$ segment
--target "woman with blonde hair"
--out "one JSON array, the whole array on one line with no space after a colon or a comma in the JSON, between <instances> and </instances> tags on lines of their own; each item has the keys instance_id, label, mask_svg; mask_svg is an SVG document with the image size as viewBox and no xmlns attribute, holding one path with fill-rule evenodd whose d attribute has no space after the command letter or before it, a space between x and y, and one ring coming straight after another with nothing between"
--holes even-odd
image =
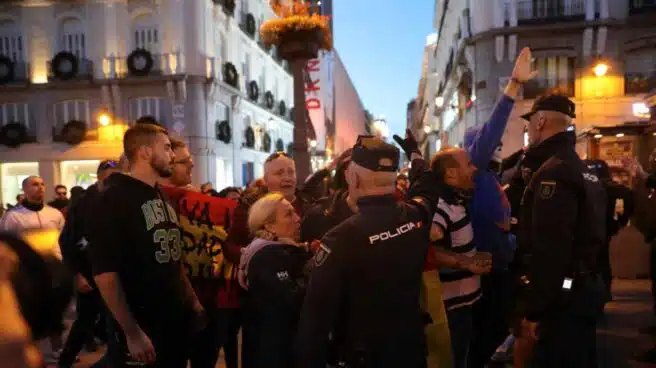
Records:
<instances>
[{"instance_id":1,"label":"woman with blonde hair","mask_svg":"<svg viewBox=\"0 0 656 368\"><path fill-rule=\"evenodd\" d=\"M286 368L294 366L292 348L299 316L305 292L305 265L312 255L307 247L298 243L300 236L300 219L292 205L282 193L270 193L256 201L250 209L248 217L248 228L255 238L242 252L238 276L240 284L247 292L244 308L244 338L243 344L248 346L255 367Z\"/></svg>"}]
</instances>

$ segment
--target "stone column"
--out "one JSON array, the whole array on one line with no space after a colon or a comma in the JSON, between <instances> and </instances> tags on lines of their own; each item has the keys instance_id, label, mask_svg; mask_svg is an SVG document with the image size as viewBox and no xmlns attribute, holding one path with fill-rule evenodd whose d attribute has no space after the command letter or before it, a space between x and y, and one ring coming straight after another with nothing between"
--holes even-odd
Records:
<instances>
[{"instance_id":1,"label":"stone column","mask_svg":"<svg viewBox=\"0 0 656 368\"><path fill-rule=\"evenodd\" d=\"M57 184L61 184L60 166L58 161L46 160L41 160L39 163L39 176L41 176L46 186L45 201L46 202L50 201L54 196L54 188Z\"/></svg>"}]
</instances>

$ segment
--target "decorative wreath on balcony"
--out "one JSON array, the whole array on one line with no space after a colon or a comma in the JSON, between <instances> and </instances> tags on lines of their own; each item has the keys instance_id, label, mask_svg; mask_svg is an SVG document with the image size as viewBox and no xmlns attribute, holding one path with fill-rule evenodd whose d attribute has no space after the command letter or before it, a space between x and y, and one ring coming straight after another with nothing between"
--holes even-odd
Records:
<instances>
[{"instance_id":1,"label":"decorative wreath on balcony","mask_svg":"<svg viewBox=\"0 0 656 368\"><path fill-rule=\"evenodd\" d=\"M0 144L13 148L15 148L19 146L27 141L27 130L24 124L17 122L12 122L2 126L0 129Z\"/></svg>"},{"instance_id":2,"label":"decorative wreath on balcony","mask_svg":"<svg viewBox=\"0 0 656 368\"><path fill-rule=\"evenodd\" d=\"M223 67L223 77L225 82L231 86L235 88L239 87L238 86L238 74L236 69L234 65L230 62L226 62Z\"/></svg>"},{"instance_id":3,"label":"decorative wreath on balcony","mask_svg":"<svg viewBox=\"0 0 656 368\"><path fill-rule=\"evenodd\" d=\"M69 80L73 78L77 75L79 68L78 61L77 57L73 54L67 51L63 51L56 54L51 63L52 72L58 79L63 80Z\"/></svg>"},{"instance_id":4,"label":"decorative wreath on balcony","mask_svg":"<svg viewBox=\"0 0 656 368\"><path fill-rule=\"evenodd\" d=\"M273 109L273 108L275 104L275 100L273 95L272 92L268 91L267 91L264 96L265 98L265 106L269 109Z\"/></svg>"},{"instance_id":5,"label":"decorative wreath on balcony","mask_svg":"<svg viewBox=\"0 0 656 368\"><path fill-rule=\"evenodd\" d=\"M248 148L253 148L255 144L255 136L253 128L249 126L250 127L247 127L244 134L245 140L245 146Z\"/></svg>"},{"instance_id":6,"label":"decorative wreath on balcony","mask_svg":"<svg viewBox=\"0 0 656 368\"><path fill-rule=\"evenodd\" d=\"M14 65L11 59L5 56L0 56L0 85L6 84L14 80Z\"/></svg>"},{"instance_id":7,"label":"decorative wreath on balcony","mask_svg":"<svg viewBox=\"0 0 656 368\"><path fill-rule=\"evenodd\" d=\"M227 120L223 120L221 121L217 121L216 124L216 138L221 141L227 144L229 144L231 140L231 136L232 134L230 125L228 121Z\"/></svg>"},{"instance_id":8,"label":"decorative wreath on balcony","mask_svg":"<svg viewBox=\"0 0 656 368\"><path fill-rule=\"evenodd\" d=\"M235 0L218 0L222 2L224 12L228 15L232 16L234 13L236 7L236 3Z\"/></svg>"},{"instance_id":9,"label":"decorative wreath on balcony","mask_svg":"<svg viewBox=\"0 0 656 368\"><path fill-rule=\"evenodd\" d=\"M145 76L149 74L152 69L154 64L154 60L151 53L144 49L138 48L140 49L136 49L130 53L127 59L127 63L128 69L131 75L140 76Z\"/></svg>"},{"instance_id":10,"label":"decorative wreath on balcony","mask_svg":"<svg viewBox=\"0 0 656 368\"><path fill-rule=\"evenodd\" d=\"M271 5L278 18L270 19L260 26L260 34L262 39L266 44L279 46L291 38L295 38L291 34L312 34L321 35L317 40L320 48L328 50L332 49L332 38L330 34L329 23L329 17L324 15L316 14L310 14L309 8L311 4L296 0L292 0L288 1L283 5L280 0L272 0Z\"/></svg>"},{"instance_id":11,"label":"decorative wreath on balcony","mask_svg":"<svg viewBox=\"0 0 656 368\"><path fill-rule=\"evenodd\" d=\"M256 22L254 17L251 12L246 15L245 22L245 29L248 35L252 37L256 36L255 35L256 29Z\"/></svg>"},{"instance_id":12,"label":"decorative wreath on balcony","mask_svg":"<svg viewBox=\"0 0 656 368\"><path fill-rule=\"evenodd\" d=\"M278 138L276 141L276 150L277 152L281 152L284 151L285 147L284 148L284 143L282 139Z\"/></svg>"},{"instance_id":13,"label":"decorative wreath on balcony","mask_svg":"<svg viewBox=\"0 0 656 368\"><path fill-rule=\"evenodd\" d=\"M248 84L248 97L253 101L257 101L259 97L259 88L256 81L250 81Z\"/></svg>"},{"instance_id":14,"label":"decorative wreath on balcony","mask_svg":"<svg viewBox=\"0 0 656 368\"><path fill-rule=\"evenodd\" d=\"M293 157L294 151L293 142L289 142L286 148L286 150L288 155Z\"/></svg>"},{"instance_id":15,"label":"decorative wreath on balcony","mask_svg":"<svg viewBox=\"0 0 656 368\"><path fill-rule=\"evenodd\" d=\"M270 152L271 150L272 141L270 136L268 132L266 132L263 134L262 141L262 151L265 152Z\"/></svg>"},{"instance_id":16,"label":"decorative wreath on balcony","mask_svg":"<svg viewBox=\"0 0 656 368\"><path fill-rule=\"evenodd\" d=\"M283 117L285 116L287 112L287 108L285 102L281 100L278 105L278 109L279 115L283 116Z\"/></svg>"},{"instance_id":17,"label":"decorative wreath on balcony","mask_svg":"<svg viewBox=\"0 0 656 368\"><path fill-rule=\"evenodd\" d=\"M62 141L71 145L75 145L79 144L83 141L86 136L87 126L85 122L77 120L72 120L66 123L62 129L60 137Z\"/></svg>"}]
</instances>

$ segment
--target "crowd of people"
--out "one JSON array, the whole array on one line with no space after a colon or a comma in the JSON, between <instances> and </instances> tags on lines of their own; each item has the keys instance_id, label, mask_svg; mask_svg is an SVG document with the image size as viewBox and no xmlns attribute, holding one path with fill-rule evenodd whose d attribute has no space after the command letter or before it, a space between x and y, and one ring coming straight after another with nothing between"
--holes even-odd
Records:
<instances>
[{"instance_id":1,"label":"crowd of people","mask_svg":"<svg viewBox=\"0 0 656 368\"><path fill-rule=\"evenodd\" d=\"M611 278L608 254L609 239L629 220L631 194L612 181L605 162L583 162L574 151L575 136L567 130L575 113L573 101L557 94L539 98L525 118L530 145L502 161L501 140L521 86L535 76L528 47L519 54L509 81L488 122L466 131L464 148L446 147L430 158L423 158L412 134L394 138L412 163L407 174L399 174L400 152L395 146L371 136L360 136L356 144L299 186L293 157L280 151L269 156L264 163L264 176L244 189L231 187L216 191L210 182L193 187L193 159L186 145L155 124L135 124L124 134L124 156L98 165L98 182L68 201L65 186L56 187L57 199L44 205L44 180L34 175L23 181L24 199L2 216L0 230L21 233L54 229L59 235L55 251L75 276L77 316L64 343L56 330L50 339L59 367L71 367L84 346L98 336L107 344L107 353L95 366L214 367L223 349L226 368L295 367L482 367L493 361L513 360L515 367L595 367L595 326L609 297ZM229 212L207 210L206 219L219 218L223 228L217 230L209 219L207 228L220 235L202 237L200 248L188 248L185 226L203 216L201 207L188 210L189 195L215 197ZM212 253L214 268L204 273L185 264L197 252ZM638 177L644 172L635 162L625 163ZM626 203L620 213L615 209L618 198Z\"/></svg>"}]
</instances>

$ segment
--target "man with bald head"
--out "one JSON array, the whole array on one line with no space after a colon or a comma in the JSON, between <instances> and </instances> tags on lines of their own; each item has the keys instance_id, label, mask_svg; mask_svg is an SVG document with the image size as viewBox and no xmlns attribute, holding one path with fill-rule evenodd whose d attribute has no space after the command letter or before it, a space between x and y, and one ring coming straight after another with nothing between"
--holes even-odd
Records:
<instances>
[{"instance_id":1,"label":"man with bald head","mask_svg":"<svg viewBox=\"0 0 656 368\"><path fill-rule=\"evenodd\" d=\"M343 334L339 350L348 366L425 368L426 364L424 337L424 315L419 305L423 271L428 242L429 223L437 200L437 180L430 170L423 173L416 181L408 194L409 201L398 202L395 195L395 182L399 161L398 148L372 136L360 136L352 152L351 162L346 173L349 195L357 204L359 211L323 236L313 262L313 268L299 323L296 345L298 356L298 367L307 368L325 365L327 340L330 332L338 328ZM418 151L411 153L412 159L422 158Z\"/></svg>"},{"instance_id":2,"label":"man with bald head","mask_svg":"<svg viewBox=\"0 0 656 368\"><path fill-rule=\"evenodd\" d=\"M585 367L595 365L595 324L600 309L603 305L603 283L598 273L597 255L605 240L605 209L606 195L598 177L591 173L575 151L575 133L567 131L575 112L575 104L565 96L549 95L537 100L530 112L521 117L528 121L529 148L522 162L522 170L530 174L526 175L526 187L521 204L518 235L518 247L515 263L528 286L520 294L521 316L521 337L536 343L535 367Z\"/></svg>"}]
</instances>

